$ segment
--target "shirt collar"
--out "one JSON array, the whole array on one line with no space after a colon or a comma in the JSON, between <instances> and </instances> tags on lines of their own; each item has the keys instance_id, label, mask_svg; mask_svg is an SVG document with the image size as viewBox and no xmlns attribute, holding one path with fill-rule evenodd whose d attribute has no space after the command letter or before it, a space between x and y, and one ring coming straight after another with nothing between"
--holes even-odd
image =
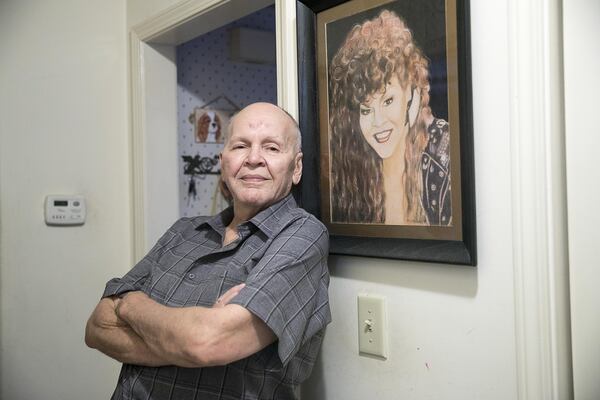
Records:
<instances>
[{"instance_id":1,"label":"shirt collar","mask_svg":"<svg viewBox=\"0 0 600 400\"><path fill-rule=\"evenodd\" d=\"M271 237L279 232L283 226L287 224L291 219L291 215L290 211L298 207L293 195L291 193L262 211L261 211L248 221L239 226L243 226L249 223L253 225L269 237ZM197 230L206 224L223 236L225 228L233 218L233 207L231 206L217 214L207 219L198 225Z\"/></svg>"},{"instance_id":2,"label":"shirt collar","mask_svg":"<svg viewBox=\"0 0 600 400\"><path fill-rule=\"evenodd\" d=\"M290 193L285 197L264 210L260 212L249 221L269 237L271 237L280 232L283 227L291 220L292 217L291 210L298 208L297 204L292 194Z\"/></svg>"}]
</instances>

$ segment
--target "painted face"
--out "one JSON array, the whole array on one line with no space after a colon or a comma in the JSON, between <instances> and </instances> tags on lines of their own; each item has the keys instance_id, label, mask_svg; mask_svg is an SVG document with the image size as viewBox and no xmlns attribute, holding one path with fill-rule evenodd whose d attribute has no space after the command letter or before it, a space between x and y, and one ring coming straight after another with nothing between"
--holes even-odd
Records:
<instances>
[{"instance_id":1,"label":"painted face","mask_svg":"<svg viewBox=\"0 0 600 400\"><path fill-rule=\"evenodd\" d=\"M384 159L390 157L404 138L408 129L408 125L406 119L407 103L410 98L409 89L403 89L396 76L386 85L384 93L376 93L369 97L366 102L360 105L360 116L359 121L362 134L365 139L380 157Z\"/></svg>"},{"instance_id":2,"label":"painted face","mask_svg":"<svg viewBox=\"0 0 600 400\"><path fill-rule=\"evenodd\" d=\"M254 214L267 207L284 197L290 192L292 184L296 184L300 181L302 170L302 154L295 151L296 138L288 117L279 109L271 104L259 103L250 106L239 113L233 121L232 133L225 145L221 155L222 177L233 197L235 211L249 212Z\"/></svg>"}]
</instances>

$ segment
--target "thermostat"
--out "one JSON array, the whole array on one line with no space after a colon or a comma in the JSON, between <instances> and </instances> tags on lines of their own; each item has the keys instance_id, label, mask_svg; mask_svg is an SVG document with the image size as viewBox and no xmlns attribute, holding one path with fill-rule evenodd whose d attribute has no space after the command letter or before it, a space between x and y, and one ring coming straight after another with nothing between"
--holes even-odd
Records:
<instances>
[{"instance_id":1,"label":"thermostat","mask_svg":"<svg viewBox=\"0 0 600 400\"><path fill-rule=\"evenodd\" d=\"M47 225L81 225L85 223L86 211L85 200L83 196L77 195L47 195L45 203L45 221Z\"/></svg>"}]
</instances>

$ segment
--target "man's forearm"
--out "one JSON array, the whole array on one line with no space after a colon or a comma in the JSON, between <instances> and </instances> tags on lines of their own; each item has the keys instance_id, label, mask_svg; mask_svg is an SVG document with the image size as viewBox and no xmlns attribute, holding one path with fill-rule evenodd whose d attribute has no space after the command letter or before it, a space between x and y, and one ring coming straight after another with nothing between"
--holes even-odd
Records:
<instances>
[{"instance_id":1,"label":"man's forearm","mask_svg":"<svg viewBox=\"0 0 600 400\"><path fill-rule=\"evenodd\" d=\"M141 292L129 292L117 305L116 312L141 338L154 354L171 364L184 367L201 367L223 365L251 355L273 342L276 338L273 332L264 323L243 307L227 304L241 289L244 285L239 285L230 289L210 308L196 306L179 308L170 307L159 304Z\"/></svg>"},{"instance_id":2,"label":"man's forearm","mask_svg":"<svg viewBox=\"0 0 600 400\"><path fill-rule=\"evenodd\" d=\"M197 316L205 311L210 313L210 309L198 307L190 308L176 308L164 306L152 300L139 292L131 292L127 296L117 308L117 315L124 320L149 348L152 353L174 365L185 367L196 367L209 365L198 360L193 353L194 339L200 339L205 336L201 332L203 324L198 322L202 319Z\"/></svg>"},{"instance_id":3,"label":"man's forearm","mask_svg":"<svg viewBox=\"0 0 600 400\"><path fill-rule=\"evenodd\" d=\"M139 336L130 327L114 327L112 328L100 328L91 347L95 348L110 357L123 363L147 366L161 366L169 364L166 361L155 355Z\"/></svg>"},{"instance_id":4,"label":"man's forearm","mask_svg":"<svg viewBox=\"0 0 600 400\"><path fill-rule=\"evenodd\" d=\"M86 331L85 340L87 345L98 350L112 358L123 363L150 366L160 366L167 365L168 362L155 354L150 349L139 335L129 326L123 321L117 317L115 310L115 304L113 299L110 298L102 300L95 309L86 326Z\"/></svg>"}]
</instances>

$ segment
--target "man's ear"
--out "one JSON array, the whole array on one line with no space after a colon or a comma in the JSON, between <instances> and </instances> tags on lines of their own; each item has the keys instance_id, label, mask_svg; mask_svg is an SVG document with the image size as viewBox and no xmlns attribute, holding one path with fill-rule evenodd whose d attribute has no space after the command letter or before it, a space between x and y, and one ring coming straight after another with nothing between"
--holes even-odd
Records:
<instances>
[{"instance_id":1,"label":"man's ear","mask_svg":"<svg viewBox=\"0 0 600 400\"><path fill-rule=\"evenodd\" d=\"M409 101L407 113L409 125L410 129L413 127L416 121L418 114L420 110L420 102L421 98L420 94L420 90L417 86L412 89L411 100Z\"/></svg>"},{"instance_id":2,"label":"man's ear","mask_svg":"<svg viewBox=\"0 0 600 400\"><path fill-rule=\"evenodd\" d=\"M303 165L302 162L303 156L302 152L300 152L295 156L294 163L294 170L292 178L293 185L297 185L300 181L302 174Z\"/></svg>"}]
</instances>

